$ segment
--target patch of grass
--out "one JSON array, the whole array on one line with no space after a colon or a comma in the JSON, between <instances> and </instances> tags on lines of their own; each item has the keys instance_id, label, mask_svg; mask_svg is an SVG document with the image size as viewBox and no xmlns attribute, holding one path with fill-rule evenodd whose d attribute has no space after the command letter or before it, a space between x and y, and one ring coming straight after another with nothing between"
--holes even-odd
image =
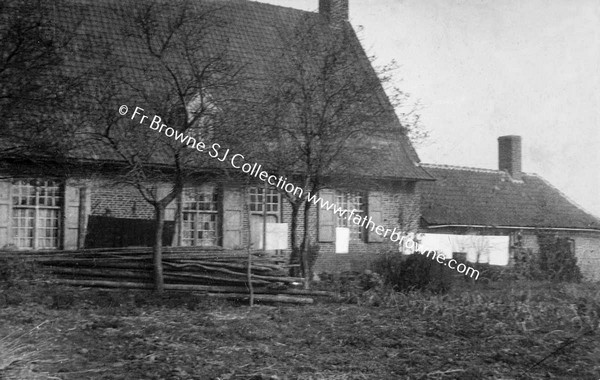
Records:
<instances>
[{"instance_id":1,"label":"patch of grass","mask_svg":"<svg viewBox=\"0 0 600 380\"><path fill-rule=\"evenodd\" d=\"M35 364L36 360L43 356L45 350L48 346L42 342L31 343L30 338L30 334L43 325L43 323L26 332L14 332L6 335L0 338L0 378L5 379L48 379L48 373L34 371Z\"/></svg>"},{"instance_id":2,"label":"patch of grass","mask_svg":"<svg viewBox=\"0 0 600 380\"><path fill-rule=\"evenodd\" d=\"M357 304L329 303L301 306L257 306L252 308L223 301L207 300L199 295L172 292L159 299L150 292L107 291L73 288L75 300L70 308L52 308L50 302L25 302L0 309L0 335L11 331L35 331L19 337L24 354L39 342L49 342L49 349L39 353L35 360L24 358L39 373L50 373L53 378L65 380L96 379L285 379L523 379L561 378L600 379L600 340L598 336L598 317L600 313L600 286L589 284L520 283L464 284L445 294L426 294L418 292L390 293L390 299L375 307L365 302Z\"/></svg>"}]
</instances>

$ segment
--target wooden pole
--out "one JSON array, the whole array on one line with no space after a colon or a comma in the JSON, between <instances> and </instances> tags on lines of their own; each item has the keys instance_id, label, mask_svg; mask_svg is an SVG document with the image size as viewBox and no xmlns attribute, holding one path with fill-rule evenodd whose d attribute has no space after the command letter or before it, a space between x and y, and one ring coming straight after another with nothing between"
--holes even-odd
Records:
<instances>
[{"instance_id":1,"label":"wooden pole","mask_svg":"<svg viewBox=\"0 0 600 380\"><path fill-rule=\"evenodd\" d=\"M263 206L263 230L262 232L263 252L266 258L266 230L267 216L267 212L266 208L267 204L266 199L267 199L268 185L266 181L264 184Z\"/></svg>"},{"instance_id":2,"label":"wooden pole","mask_svg":"<svg viewBox=\"0 0 600 380\"><path fill-rule=\"evenodd\" d=\"M244 186L243 193L245 213L248 220L247 245L246 243L247 255L247 281L249 292L249 305L251 308L254 304L254 290L252 280L252 266L251 239L252 237L251 232L251 228L252 222L250 213L249 209L247 191L247 186Z\"/></svg>"}]
</instances>

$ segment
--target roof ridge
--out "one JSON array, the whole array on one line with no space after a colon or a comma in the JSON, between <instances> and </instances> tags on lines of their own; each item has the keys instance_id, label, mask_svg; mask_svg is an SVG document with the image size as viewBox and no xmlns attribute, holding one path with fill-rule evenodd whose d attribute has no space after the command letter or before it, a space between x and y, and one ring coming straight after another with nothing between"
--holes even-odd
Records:
<instances>
[{"instance_id":1,"label":"roof ridge","mask_svg":"<svg viewBox=\"0 0 600 380\"><path fill-rule=\"evenodd\" d=\"M441 164L425 163L421 162L420 165L431 168L447 169L458 170L466 170L470 171L479 172L499 174L508 174L504 171L496 169L491 169L463 166L455 165ZM537 176L537 174L532 172L522 172L521 174L533 176Z\"/></svg>"},{"instance_id":2,"label":"roof ridge","mask_svg":"<svg viewBox=\"0 0 600 380\"><path fill-rule=\"evenodd\" d=\"M446 169L459 170L463 170L479 172L484 172L498 174L504 174L505 172L503 171L491 169L480 168L463 166L443 164L420 163L420 165L425 167L432 168Z\"/></svg>"},{"instance_id":3,"label":"roof ridge","mask_svg":"<svg viewBox=\"0 0 600 380\"><path fill-rule=\"evenodd\" d=\"M274 7L282 8L299 12L310 13L315 14L319 14L318 9L312 10L306 10L277 4L267 3L266 3L261 0L228 0L231 1L237 1L241 3L250 2L254 3L258 3L262 5Z\"/></svg>"},{"instance_id":4,"label":"roof ridge","mask_svg":"<svg viewBox=\"0 0 600 380\"><path fill-rule=\"evenodd\" d=\"M598 222L600 223L600 218L589 212L575 201L552 184L543 177L535 173L531 174L539 179L545 184L558 192L560 196L561 196L574 206L589 216L593 218Z\"/></svg>"}]
</instances>

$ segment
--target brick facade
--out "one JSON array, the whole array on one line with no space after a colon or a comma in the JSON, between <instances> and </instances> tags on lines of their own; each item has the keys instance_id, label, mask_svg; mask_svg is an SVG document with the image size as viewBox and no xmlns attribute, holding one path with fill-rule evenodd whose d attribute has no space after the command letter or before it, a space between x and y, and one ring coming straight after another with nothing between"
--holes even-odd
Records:
<instances>
[{"instance_id":1,"label":"brick facade","mask_svg":"<svg viewBox=\"0 0 600 380\"><path fill-rule=\"evenodd\" d=\"M133 186L122 184L115 184L108 174L96 174L92 177L71 180L78 192L84 192L85 196L72 204L74 212L69 216L76 219L69 223L74 227L88 223L79 223L78 217L105 216L116 218L134 219L147 221L154 219L154 209ZM319 244L319 254L314 269L314 273L327 272L359 271L368 268L376 253L392 245L388 237L379 241L350 240L349 253L335 253L335 242L319 242L318 230L320 210L319 206L313 205L310 210L309 239L312 244ZM364 191L368 200L372 194L377 193L381 203L380 225L387 229L408 232L417 229L419 214L419 198L415 182L402 182L398 181L385 184L372 191ZM245 211L242 194L243 190L238 182L218 183L220 204L220 242L224 247L233 249L246 247L249 237L248 231L250 223L249 213ZM291 253L291 206L285 198L281 196L280 207L277 216L277 222L288 223L288 249L276 253L287 259ZM300 242L304 229L303 222L303 208L298 212L298 243ZM165 221L174 221L175 201L168 208ZM67 249L72 249L82 245L85 238L78 243L76 239ZM76 235L85 237L86 231L74 231ZM7 233L3 240L5 245L9 239ZM368 202L366 215L370 215ZM10 184L6 182L6 189L10 189ZM86 210L81 213L77 211L82 208ZM235 223L240 224L237 229Z\"/></svg>"},{"instance_id":2,"label":"brick facade","mask_svg":"<svg viewBox=\"0 0 600 380\"><path fill-rule=\"evenodd\" d=\"M109 216L119 218L150 219L154 219L154 209L141 195L138 190L131 186L122 184L114 184L108 179L99 179L89 182L91 197L91 214L96 215Z\"/></svg>"},{"instance_id":3,"label":"brick facade","mask_svg":"<svg viewBox=\"0 0 600 380\"><path fill-rule=\"evenodd\" d=\"M320 251L314 269L315 273L325 272L330 273L337 273L347 271L361 271L371 266L372 261L376 258L376 254L384 250L397 249L397 245L390 242L389 235L380 242L368 242L351 240L349 246L349 253L335 253L335 243L319 243ZM420 214L419 196L414 182L390 184L381 190L383 215L381 224L384 228L392 230L395 228L404 232L411 232L416 230ZM313 209L311 224L317 226L317 210ZM314 232L311 240L315 242L319 239Z\"/></svg>"},{"instance_id":4,"label":"brick facade","mask_svg":"<svg viewBox=\"0 0 600 380\"><path fill-rule=\"evenodd\" d=\"M594 281L600 281L600 236L591 234L578 233L571 236L575 239L575 250L579 266L585 278Z\"/></svg>"},{"instance_id":5,"label":"brick facade","mask_svg":"<svg viewBox=\"0 0 600 380\"><path fill-rule=\"evenodd\" d=\"M64 227L62 242L65 249L77 248L83 240L77 238L86 231L77 231L79 220L83 215L92 215L145 220L153 220L154 211L151 205L146 202L134 187L123 185L115 185L108 175L104 176L97 175L92 179L69 179L67 189L73 189L69 205L65 205ZM349 253L335 253L335 242L319 242L318 230L320 209L313 205L310 212L310 222L309 239L312 244L319 244L319 253L314 269L315 273L337 273L347 271L361 271L370 266L377 253L384 250L397 249L397 245L392 243L386 238L379 242L374 241L350 240ZM381 224L384 228L412 232L417 230L420 211L418 185L413 182L395 182L373 190L381 195L382 216ZM248 232L250 221L244 209L241 185L234 183L218 184L221 194L221 241L226 248L242 248L246 246L249 237ZM600 280L600 233L580 231L557 231L558 236L573 238L578 264L587 280ZM488 235L510 235L514 230L487 229L480 231L463 228L435 229L435 233L468 234L479 232ZM281 207L277 217L278 222L288 223L288 247L291 247L291 206L283 197L280 203ZM240 216L239 239L235 244L230 243L231 231L227 234L225 224L231 224L231 220L225 220L236 213ZM522 230L522 239L523 247L539 252L537 238L534 231ZM0 247L11 245L9 212L4 214L2 222L5 227L0 234ZM4 180L1 187L7 193L1 195L9 206L10 181ZM304 230L303 222L303 209L298 212L298 236L300 240ZM166 221L174 221L173 203L166 214ZM277 252L286 260L292 249ZM421 232L434 232L422 228Z\"/></svg>"}]
</instances>

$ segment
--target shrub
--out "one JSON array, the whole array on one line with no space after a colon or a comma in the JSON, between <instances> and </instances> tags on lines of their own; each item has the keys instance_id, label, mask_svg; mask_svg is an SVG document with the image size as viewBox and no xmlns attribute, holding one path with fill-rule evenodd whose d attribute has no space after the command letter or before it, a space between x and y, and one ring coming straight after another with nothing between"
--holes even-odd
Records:
<instances>
[{"instance_id":1,"label":"shrub","mask_svg":"<svg viewBox=\"0 0 600 380\"><path fill-rule=\"evenodd\" d=\"M397 291L423 290L430 291L434 293L444 293L450 290L452 274L450 269L434 260L429 257L419 254L403 255L398 252L393 251L391 252L384 252L373 262L373 269L382 276L386 284L390 285Z\"/></svg>"},{"instance_id":2,"label":"shrub","mask_svg":"<svg viewBox=\"0 0 600 380\"><path fill-rule=\"evenodd\" d=\"M531 252L528 254L520 254L526 258L516 263L516 266L521 276L526 279L537 280L545 280L569 282L579 282L583 277L579 268L576 257L569 238L559 237L554 234L545 232L542 232L537 235L539 248L539 253L535 254ZM519 251L525 251L521 247Z\"/></svg>"},{"instance_id":3,"label":"shrub","mask_svg":"<svg viewBox=\"0 0 600 380\"><path fill-rule=\"evenodd\" d=\"M577 260L569 238L561 238L551 234L542 233L538 235L538 242L540 250L537 260L537 266L545 279L552 280L570 282L578 282L582 279L582 275L580 269L577 264Z\"/></svg>"},{"instance_id":4,"label":"shrub","mask_svg":"<svg viewBox=\"0 0 600 380\"><path fill-rule=\"evenodd\" d=\"M2 257L0 260L0 283L3 287L7 288L26 284L35 279L38 269L34 262L16 257L9 257L11 258Z\"/></svg>"},{"instance_id":5,"label":"shrub","mask_svg":"<svg viewBox=\"0 0 600 380\"><path fill-rule=\"evenodd\" d=\"M25 256L0 256L0 307L15 306L24 303L32 302L40 304L50 304L57 308L64 308L70 301L65 302L63 295L68 287L56 285L47 268Z\"/></svg>"},{"instance_id":6,"label":"shrub","mask_svg":"<svg viewBox=\"0 0 600 380\"><path fill-rule=\"evenodd\" d=\"M488 263L479 263L469 262L465 260L464 263L465 265L470 266L476 270L479 271L479 275L477 279L468 276L464 276L465 281L473 283L476 281L481 281L487 283L491 281L495 282L499 281L503 281L518 280L522 278L516 270L510 266L506 266L492 265Z\"/></svg>"},{"instance_id":7,"label":"shrub","mask_svg":"<svg viewBox=\"0 0 600 380\"><path fill-rule=\"evenodd\" d=\"M49 277L41 267L33 261L22 257L0 257L0 304L20 304L25 299L20 295L24 294L31 295L37 294L37 290L44 290ZM12 298L10 295L16 295Z\"/></svg>"},{"instance_id":8,"label":"shrub","mask_svg":"<svg viewBox=\"0 0 600 380\"><path fill-rule=\"evenodd\" d=\"M343 272L338 276L320 275L324 286L325 284L328 290L336 290L339 294L339 301L368 306L390 306L398 304L395 294L398 294L388 285L386 285L381 275L370 270L366 270L362 273L356 272Z\"/></svg>"}]
</instances>

